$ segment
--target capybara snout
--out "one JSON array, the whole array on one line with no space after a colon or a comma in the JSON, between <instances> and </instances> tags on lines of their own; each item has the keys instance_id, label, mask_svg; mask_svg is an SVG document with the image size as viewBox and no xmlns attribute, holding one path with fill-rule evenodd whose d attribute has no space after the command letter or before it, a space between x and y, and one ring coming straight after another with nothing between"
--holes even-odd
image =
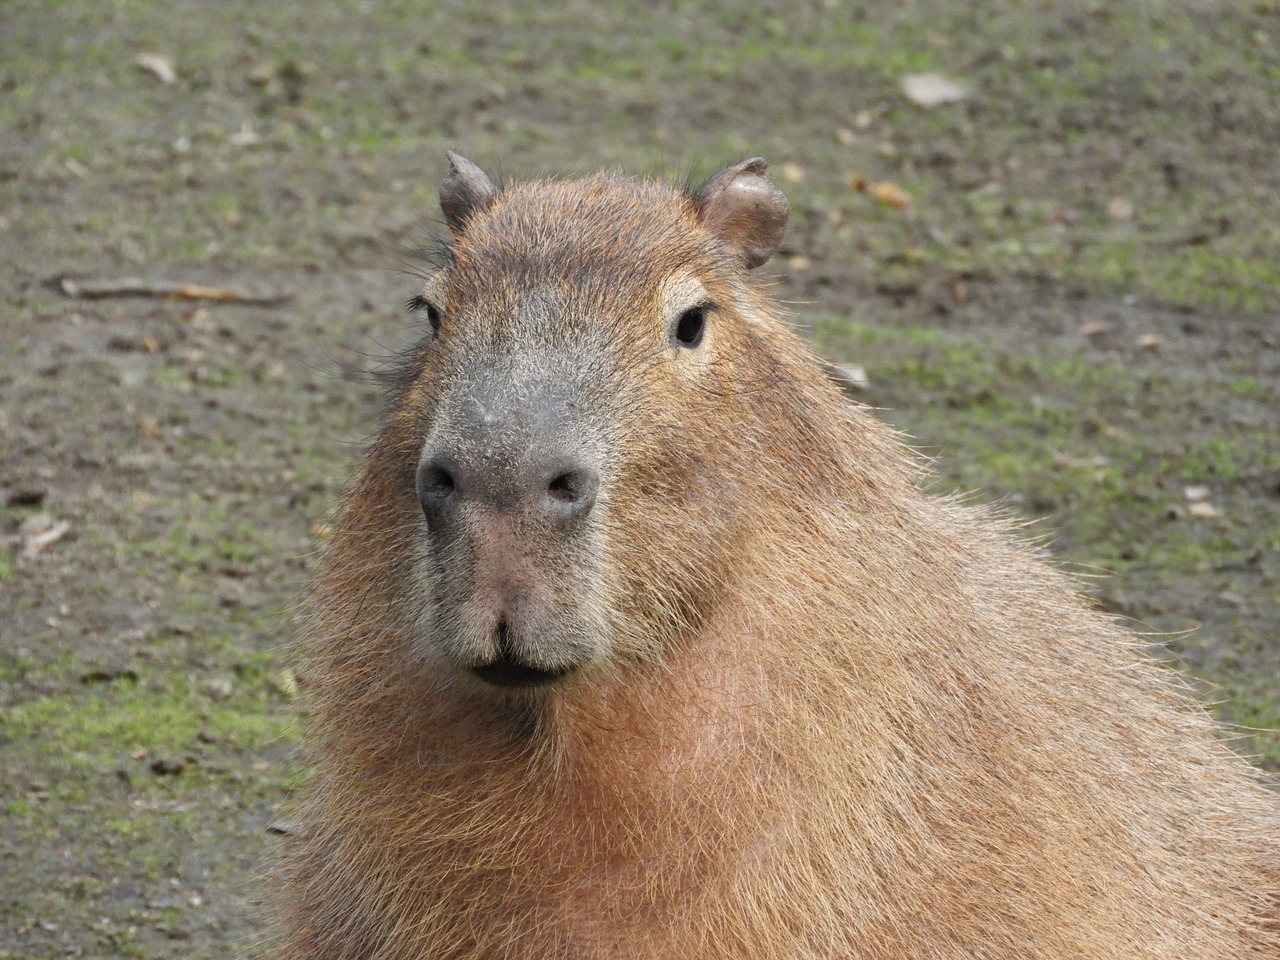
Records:
<instances>
[{"instance_id":1,"label":"capybara snout","mask_svg":"<svg viewBox=\"0 0 1280 960\"><path fill-rule=\"evenodd\" d=\"M498 687L533 689L560 678L598 657L606 645L601 610L604 535L596 507L602 494L604 453L601 431L583 412L584 389L573 373L579 358L571 351L531 347L519 355L463 345L440 360L447 384L434 398L418 457L415 489L422 516L414 537L420 557L418 579L426 611L418 642L425 655L444 658L463 671Z\"/></svg>"},{"instance_id":2,"label":"capybara snout","mask_svg":"<svg viewBox=\"0 0 1280 960\"><path fill-rule=\"evenodd\" d=\"M514 383L506 370L490 368L475 371L462 388L442 399L436 424L423 446L418 474L418 495L428 524L437 536L455 535L459 514L468 509L520 519L546 537L586 517L596 502L601 476L588 426L572 414L576 405L555 382Z\"/></svg>"}]
</instances>

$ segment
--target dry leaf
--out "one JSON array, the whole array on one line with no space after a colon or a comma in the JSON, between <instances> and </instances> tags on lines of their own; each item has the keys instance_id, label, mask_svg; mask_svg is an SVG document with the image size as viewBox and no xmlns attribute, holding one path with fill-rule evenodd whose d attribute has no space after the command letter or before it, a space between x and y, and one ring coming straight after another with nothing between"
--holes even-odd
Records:
<instances>
[{"instance_id":1,"label":"dry leaf","mask_svg":"<svg viewBox=\"0 0 1280 960\"><path fill-rule=\"evenodd\" d=\"M969 95L968 87L955 80L937 73L905 74L900 81L900 86L907 98L917 105L928 108L960 101Z\"/></svg>"},{"instance_id":2,"label":"dry leaf","mask_svg":"<svg viewBox=\"0 0 1280 960\"><path fill-rule=\"evenodd\" d=\"M850 187L855 191L868 193L876 199L895 209L904 208L912 202L913 197L898 185L888 181L874 181L857 171L848 171L845 176Z\"/></svg>"},{"instance_id":3,"label":"dry leaf","mask_svg":"<svg viewBox=\"0 0 1280 960\"><path fill-rule=\"evenodd\" d=\"M1198 518L1211 518L1219 516L1219 512L1215 506L1207 501L1197 501L1191 503L1187 509L1188 515Z\"/></svg>"},{"instance_id":4,"label":"dry leaf","mask_svg":"<svg viewBox=\"0 0 1280 960\"><path fill-rule=\"evenodd\" d=\"M803 182L806 176L806 170L801 166L793 162L786 162L781 165L779 172L780 178L787 184L794 185Z\"/></svg>"},{"instance_id":5,"label":"dry leaf","mask_svg":"<svg viewBox=\"0 0 1280 960\"><path fill-rule=\"evenodd\" d=\"M912 196L896 184L887 181L875 184L870 191L873 197L883 203L895 209L903 209L912 202Z\"/></svg>"},{"instance_id":6,"label":"dry leaf","mask_svg":"<svg viewBox=\"0 0 1280 960\"><path fill-rule=\"evenodd\" d=\"M177 82L178 77L172 59L167 55L156 53L144 53L135 58L135 64L165 85L171 85Z\"/></svg>"},{"instance_id":7,"label":"dry leaf","mask_svg":"<svg viewBox=\"0 0 1280 960\"><path fill-rule=\"evenodd\" d=\"M36 514L23 520L18 529L22 554L26 558L34 558L47 547L67 534L70 529L70 523L65 521L55 521L53 517L47 514Z\"/></svg>"}]
</instances>

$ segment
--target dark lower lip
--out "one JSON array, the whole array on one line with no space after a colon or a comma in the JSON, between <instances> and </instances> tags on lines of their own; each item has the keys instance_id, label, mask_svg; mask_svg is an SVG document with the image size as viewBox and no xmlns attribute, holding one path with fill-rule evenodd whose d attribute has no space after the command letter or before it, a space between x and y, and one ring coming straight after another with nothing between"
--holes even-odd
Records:
<instances>
[{"instance_id":1,"label":"dark lower lip","mask_svg":"<svg viewBox=\"0 0 1280 960\"><path fill-rule=\"evenodd\" d=\"M571 673L573 668L551 671L545 670L504 659L500 659L471 669L477 677L494 686L506 688L534 688L549 685Z\"/></svg>"}]
</instances>

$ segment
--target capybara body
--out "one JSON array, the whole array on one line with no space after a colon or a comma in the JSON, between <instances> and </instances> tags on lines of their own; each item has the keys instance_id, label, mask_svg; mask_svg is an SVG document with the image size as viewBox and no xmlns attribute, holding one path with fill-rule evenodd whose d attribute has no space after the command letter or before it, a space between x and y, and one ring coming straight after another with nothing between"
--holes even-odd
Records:
<instances>
[{"instance_id":1,"label":"capybara body","mask_svg":"<svg viewBox=\"0 0 1280 960\"><path fill-rule=\"evenodd\" d=\"M607 176L496 187L478 168L454 154L440 196L452 238L416 303L426 334L395 380L385 419L348 494L310 600L304 640L306 721L313 767L281 871L281 959L458 960L816 958L1280 958L1280 804L1258 774L1226 746L1182 685L996 514L923 492L923 466L885 426L843 396L749 275L779 243L787 205L757 159L723 170L691 195L667 184Z\"/></svg>"}]
</instances>

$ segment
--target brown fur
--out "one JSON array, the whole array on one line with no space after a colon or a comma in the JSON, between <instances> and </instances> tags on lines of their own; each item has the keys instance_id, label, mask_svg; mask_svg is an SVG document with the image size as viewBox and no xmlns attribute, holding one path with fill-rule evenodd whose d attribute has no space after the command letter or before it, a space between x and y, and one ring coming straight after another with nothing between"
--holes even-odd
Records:
<instances>
[{"instance_id":1,"label":"brown fur","mask_svg":"<svg viewBox=\"0 0 1280 960\"><path fill-rule=\"evenodd\" d=\"M599 959L604 958L1223 958L1280 958L1280 806L1259 775L1220 742L1210 718L1132 636L1080 599L1075 586L993 514L921 492L922 467L885 426L845 399L745 272L734 246L744 236L670 186L611 177L518 184L491 196L457 160L447 208L456 237L444 272L427 284L443 320L414 357L349 495L311 601L304 642L312 774L282 874L280 958ZM495 574L483 559L436 566L414 485L423 443L458 383L498 358L523 377L545 365L580 395L581 431L601 452L601 497L592 511L592 563L552 562L558 544L533 537L520 560L558 604L541 624L576 618L598 625L599 649L567 678L537 690L500 691L471 676L447 645L440 579L475 586ZM673 348L667 335L672 277L689 273L716 304L699 350Z\"/></svg>"}]
</instances>

